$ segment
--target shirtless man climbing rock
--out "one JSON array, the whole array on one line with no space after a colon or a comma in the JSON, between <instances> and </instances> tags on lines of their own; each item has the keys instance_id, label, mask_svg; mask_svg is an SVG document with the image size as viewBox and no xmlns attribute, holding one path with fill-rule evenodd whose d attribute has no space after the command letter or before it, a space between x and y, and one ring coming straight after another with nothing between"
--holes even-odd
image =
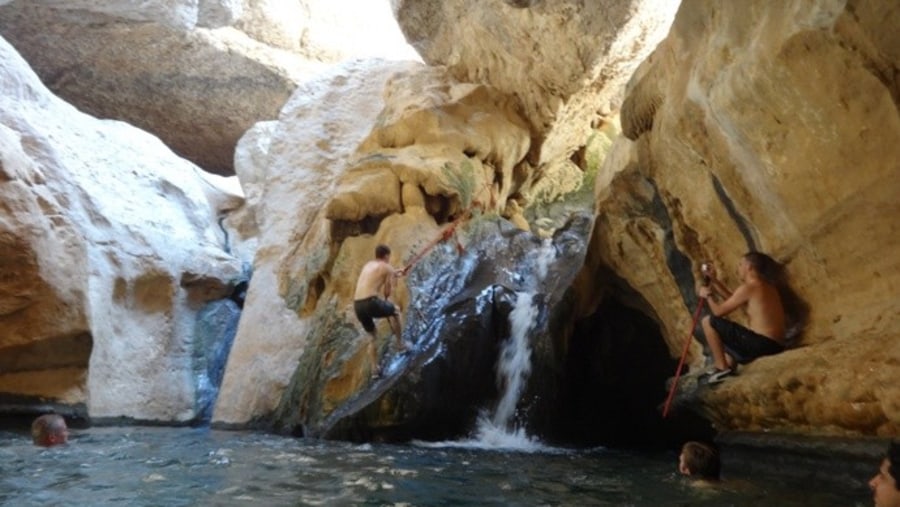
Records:
<instances>
[{"instance_id":1,"label":"shirtless man climbing rock","mask_svg":"<svg viewBox=\"0 0 900 507\"><path fill-rule=\"evenodd\" d=\"M738 274L742 284L732 292L716 277L715 271L710 265L703 273L710 278L710 284L702 287L698 291L699 296L706 299L711 313L702 320L703 329L713 358L715 369L709 376L708 383L718 383L734 373L737 363L747 363L759 357L784 351L785 327L785 313L779 292L775 284L775 271L779 265L770 256L757 252L749 252L742 257L738 267ZM745 308L748 319L748 328L722 317L741 307ZM722 298L721 302L716 302L716 297Z\"/></svg>"},{"instance_id":2,"label":"shirtless man climbing rock","mask_svg":"<svg viewBox=\"0 0 900 507\"><path fill-rule=\"evenodd\" d=\"M391 252L387 245L378 245L375 250L375 259L369 261L363 266L358 279L354 296L354 309L357 317L367 332L372 336L373 342L371 349L372 369L377 372L378 363L374 345L375 333L374 318L387 318L396 339L398 348L402 351L408 349L402 338L398 309L393 303L389 301L395 277L402 275L402 270L395 269L389 264Z\"/></svg>"}]
</instances>

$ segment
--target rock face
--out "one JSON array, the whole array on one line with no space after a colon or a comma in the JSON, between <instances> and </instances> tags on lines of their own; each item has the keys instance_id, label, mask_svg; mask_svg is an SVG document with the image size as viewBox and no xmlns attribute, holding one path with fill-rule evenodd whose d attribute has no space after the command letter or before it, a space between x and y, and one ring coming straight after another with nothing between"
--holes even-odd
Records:
<instances>
[{"instance_id":1,"label":"rock face","mask_svg":"<svg viewBox=\"0 0 900 507\"><path fill-rule=\"evenodd\" d=\"M551 410L555 398L535 395L555 392L554 375L528 375L533 371L560 371L563 357L561 343L552 336L551 319L583 259L591 218L586 214L574 217L551 238L544 240L499 218L477 218L458 238L468 246L461 252L445 243L412 269L407 284L409 295L404 335L414 350L398 358L389 352L384 361L384 380L366 387L364 355L358 355L359 341L345 323L323 317L311 338L314 347L306 353L276 416L276 426L308 435L333 438L370 440L445 439L466 436L481 415L504 429L507 422L524 427L530 418L523 412L513 417L519 395L531 392L529 411L539 413ZM528 367L513 371L515 354L527 355ZM502 389L494 379L508 375ZM511 368L497 370L499 363ZM323 363L322 356L335 359Z\"/></svg>"},{"instance_id":2,"label":"rock face","mask_svg":"<svg viewBox=\"0 0 900 507\"><path fill-rule=\"evenodd\" d=\"M275 56L270 48L231 28L214 31L202 28L185 29L166 23L136 23L102 11L90 15L28 2L15 2L0 9L0 33L18 48L47 85L60 96L93 116L120 119L156 134L176 152L208 170L222 174L232 174L234 146L238 138L256 121L274 118L309 65L303 58L284 53Z\"/></svg>"},{"instance_id":3,"label":"rock face","mask_svg":"<svg viewBox=\"0 0 900 507\"><path fill-rule=\"evenodd\" d=\"M523 53L502 61L496 76L503 88L464 70L464 63L475 66L480 50L500 52L497 40L467 48L475 53L459 67L368 69L349 67L299 88L276 124L252 129L241 143L237 158L248 165L237 170L254 182L247 195L262 204L251 211L261 231L254 278L214 416L215 424L233 426L267 422L276 409L278 426L328 435L331 413L363 390L369 371L366 340L352 314L352 295L359 270L378 243L389 243L396 258L407 263L445 228L475 213L502 216L520 227L548 236L564 221L534 216L532 210L580 189L588 164L585 152L570 160L572 152L588 143L588 134L595 107L579 120L553 155L538 156L553 125L545 125L522 100L557 102L561 99L523 95L512 89L534 83L499 80ZM648 50L650 30L612 68L603 66L608 44L594 54L591 69L575 73L577 82L566 85L565 101L579 93L593 102L612 99L639 54ZM362 409L361 420L343 408L345 433L374 417L383 429L395 426L423 429L422 406L395 420ZM401 282L394 299L405 309L414 301L408 284ZM421 386L413 386L386 394L392 400L416 398ZM490 336L489 343L502 341L489 317L484 329L471 334ZM472 360L489 369L480 373L491 377L493 355L485 353ZM472 412L456 411L451 427L471 418ZM543 362L547 371L559 370L561 357ZM617 26L607 24L603 37L614 39ZM547 338L535 344L541 350L555 350ZM623 18L641 26L638 15L621 12ZM539 24L561 18L554 10ZM453 401L473 410L470 398ZM388 340L381 334L375 345L380 350ZM580 19L586 14L566 11L568 18ZM523 19L522 31L536 27ZM403 22L404 7L395 5ZM434 50L430 58L437 59L442 50ZM465 287L474 294L485 288ZM593 27L593 35L600 37L601 28ZM556 90L556 80L545 87ZM311 197L298 201L299 193Z\"/></svg>"},{"instance_id":4,"label":"rock face","mask_svg":"<svg viewBox=\"0 0 900 507\"><path fill-rule=\"evenodd\" d=\"M440 238L444 229L469 221L473 215L502 216L527 227L520 203L552 202L565 192L565 184L549 184L538 193L540 180L566 181L574 176L579 187L584 174L576 165L545 173L530 170L525 160L531 144L526 124L517 113L516 100L488 86L457 82L439 69L383 63L346 65L299 89L279 117L265 156L260 156L259 130L249 132L243 161L259 161L266 169L240 169L257 181L260 206L254 212L262 232L248 302L228 365L213 421L224 426L241 425L270 416L277 407L302 410L303 414L282 415L283 426L314 424L361 388L373 366L367 363L365 335L352 312L352 298L358 272L380 242L390 245L397 263L409 262ZM407 284L401 281L394 299L404 309L415 300ZM299 387L284 391L292 375L296 384L317 394L297 395ZM300 396L302 400L283 401L282 396ZM387 340L383 335L375 346L382 347ZM308 379L322 384L305 385Z\"/></svg>"},{"instance_id":5,"label":"rock face","mask_svg":"<svg viewBox=\"0 0 900 507\"><path fill-rule=\"evenodd\" d=\"M621 115L626 139L620 140L597 179L597 221L588 265L609 266L642 296L647 313L658 319L673 355L678 353L689 326L700 262L712 258L731 287L738 285L732 270L745 250L763 250L785 263L795 288L811 310L799 349L752 363L721 388L696 392L694 404L722 429L779 430L824 434L893 435L900 433L900 389L892 379L900 378L900 309L896 304L900 267L897 161L900 156L900 85L897 80L900 10L891 2L722 2L684 0L668 37L640 67L631 82ZM692 350L696 367L701 361L699 345Z\"/></svg>"},{"instance_id":6,"label":"rock face","mask_svg":"<svg viewBox=\"0 0 900 507\"><path fill-rule=\"evenodd\" d=\"M340 286L345 298L352 281L345 279L346 273L327 275L324 271L332 260L328 238L329 224L325 221L323 210L334 193L337 179L351 163L346 157L367 137L383 106L379 100L387 80L397 72L410 70L416 64L357 61L338 66L317 79L301 85L280 114L281 121L275 125L263 125L247 133L237 158L247 165L238 168L242 175L251 175L250 197L259 204L251 212L260 232L254 265L254 274L214 415L214 421L223 425L242 425L270 414L275 410L314 328L313 314L319 296L326 288L326 276ZM322 309L324 316L331 309Z\"/></svg>"},{"instance_id":7,"label":"rock face","mask_svg":"<svg viewBox=\"0 0 900 507\"><path fill-rule=\"evenodd\" d=\"M636 66L666 34L678 2L647 0L612 1L600 0L570 0L551 2L474 2L463 0L392 0L395 14L408 40L429 64L446 66L453 77L462 82L487 83L520 101L523 113L537 142L532 146L531 161L535 166L550 164L567 157L585 142L592 127L611 121L622 101L622 89Z\"/></svg>"},{"instance_id":8,"label":"rock face","mask_svg":"<svg viewBox=\"0 0 900 507\"><path fill-rule=\"evenodd\" d=\"M53 96L10 45L0 39L0 210L0 403L7 409L9 400L30 405L45 402L59 409L102 420L106 418L185 422L197 418L197 387L191 372L197 311L207 302L223 299L230 292L232 280L242 275L240 260L226 254L216 216L241 204L241 196L225 191L222 182L172 154L159 140L122 122L94 120Z\"/></svg>"},{"instance_id":9,"label":"rock face","mask_svg":"<svg viewBox=\"0 0 900 507\"><path fill-rule=\"evenodd\" d=\"M161 134L169 145L209 168L228 173L233 155L247 201L218 190L154 139L119 123L91 121L47 94L9 45L1 45L0 212L0 392L83 407L93 417L188 421L208 418L230 336L236 334L212 418L221 426L257 425L340 439L459 435L504 390L490 382L520 294L534 292L537 326L527 340L534 358L524 400L511 408L548 413L547 400L578 379L604 379L603 389L625 389L595 369L629 357L645 366L648 340L664 343L668 358L653 352L654 378L679 354L689 326L701 261L714 261L730 287L737 282L730 269L747 249L764 250L785 263L797 295L798 348L743 366L739 376L716 388L697 386L694 374L703 363L701 342L694 343L677 407L692 409L724 429L858 436L900 434L900 339L898 210L900 10L894 3L835 0L740 1L684 0L666 39L656 47L675 12L668 2L392 1L402 29L430 66L368 59L312 71L298 62L346 56L287 19L340 10L340 1L318 12L307 4L271 2L191 2L116 2L0 2L0 30L25 52L45 81L86 112L127 120ZM393 298L403 309L408 337L421 346L405 359L388 360L386 377L369 390L368 346L384 352L390 340L383 325L371 344L351 313L356 276L379 242L391 246L396 264L410 264L411 276L400 281ZM548 240L560 254L544 279L560 286L531 292L516 275ZM622 133L594 178L598 126L608 128L621 106ZM238 301L227 300L235 281L248 278L240 259L253 256L253 277L236 331ZM587 180L594 185L595 223L575 211L584 202L572 198ZM626 308L617 318L641 313L640 325L615 327L606 314ZM582 390L570 399L598 400ZM544 429L558 423L537 417Z\"/></svg>"},{"instance_id":10,"label":"rock face","mask_svg":"<svg viewBox=\"0 0 900 507\"><path fill-rule=\"evenodd\" d=\"M322 62L330 62L360 54L371 55L395 46L403 50L403 42L386 2L367 3L372 15L365 19L378 43L365 45L348 36L353 28L344 26L334 12L347 2L251 1L225 0L140 2L124 0L62 2L53 0L17 1L0 8L0 34L15 45L50 89L69 102L95 117L124 120L158 136L172 149L210 172L232 175L234 148L241 135L256 122L274 119L298 83L319 70ZM415 52L408 50L394 53L415 59Z\"/></svg>"}]
</instances>

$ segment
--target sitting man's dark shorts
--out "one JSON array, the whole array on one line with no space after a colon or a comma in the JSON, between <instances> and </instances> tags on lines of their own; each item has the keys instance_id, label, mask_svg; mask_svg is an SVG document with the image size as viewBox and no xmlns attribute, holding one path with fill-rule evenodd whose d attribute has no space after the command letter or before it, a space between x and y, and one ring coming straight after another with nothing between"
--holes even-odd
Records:
<instances>
[{"instance_id":1,"label":"sitting man's dark shorts","mask_svg":"<svg viewBox=\"0 0 900 507\"><path fill-rule=\"evenodd\" d=\"M726 352L741 364L747 363L759 357L780 353L784 350L784 346L773 340L757 333L741 325L721 317L710 315L710 324L719 334Z\"/></svg>"},{"instance_id":2,"label":"sitting man's dark shorts","mask_svg":"<svg viewBox=\"0 0 900 507\"><path fill-rule=\"evenodd\" d=\"M382 318L397 315L397 311L395 306L391 302L376 296L372 296L368 298L354 301L354 309L357 317L367 332L373 333L375 330L374 318Z\"/></svg>"}]
</instances>

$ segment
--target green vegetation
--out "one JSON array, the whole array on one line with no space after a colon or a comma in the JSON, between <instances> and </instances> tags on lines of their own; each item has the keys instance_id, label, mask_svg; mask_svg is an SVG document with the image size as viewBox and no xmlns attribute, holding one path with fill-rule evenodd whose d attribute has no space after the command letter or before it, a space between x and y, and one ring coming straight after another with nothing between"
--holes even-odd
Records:
<instances>
[{"instance_id":1,"label":"green vegetation","mask_svg":"<svg viewBox=\"0 0 900 507\"><path fill-rule=\"evenodd\" d=\"M460 164L458 171L451 162L447 162L441 168L446 184L455 189L458 193L461 205L463 209L469 208L472 204L476 188L475 170L471 162L467 159Z\"/></svg>"}]
</instances>

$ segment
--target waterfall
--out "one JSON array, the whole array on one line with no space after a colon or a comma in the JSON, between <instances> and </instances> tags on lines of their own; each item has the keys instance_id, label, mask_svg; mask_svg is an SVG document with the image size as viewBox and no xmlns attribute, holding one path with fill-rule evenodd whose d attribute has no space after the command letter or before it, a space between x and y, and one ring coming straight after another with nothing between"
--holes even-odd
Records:
<instances>
[{"instance_id":1,"label":"waterfall","mask_svg":"<svg viewBox=\"0 0 900 507\"><path fill-rule=\"evenodd\" d=\"M474 438L485 446L512 448L529 450L542 445L527 435L525 429L516 425L516 407L521 397L531 370L531 349L529 341L529 334L539 315L539 309L535 302L535 296L538 291L547 289L543 286L550 265L556 257L556 252L550 240L545 240L541 248L536 251L533 268L523 275L523 284L524 290L518 291L514 307L509 316L510 328L510 336L504 343L498 360L496 381L501 393L500 400L492 414L483 413L479 418Z\"/></svg>"}]
</instances>

